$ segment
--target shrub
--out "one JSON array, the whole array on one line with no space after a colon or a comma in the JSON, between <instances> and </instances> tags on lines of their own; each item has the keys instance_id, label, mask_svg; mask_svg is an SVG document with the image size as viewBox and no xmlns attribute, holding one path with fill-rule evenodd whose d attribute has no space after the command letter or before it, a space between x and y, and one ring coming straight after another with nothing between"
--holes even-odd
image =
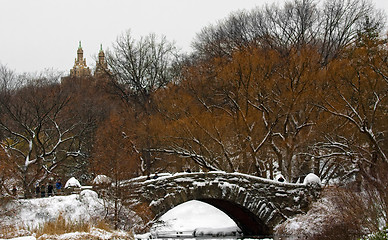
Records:
<instances>
[{"instance_id":1,"label":"shrub","mask_svg":"<svg viewBox=\"0 0 388 240\"><path fill-rule=\"evenodd\" d=\"M361 239L364 240L387 240L388 238L388 227L385 227L384 229L370 235L363 238Z\"/></svg>"},{"instance_id":2,"label":"shrub","mask_svg":"<svg viewBox=\"0 0 388 240\"><path fill-rule=\"evenodd\" d=\"M383 196L369 185L364 185L363 191L357 191L353 188L335 187L330 190L331 200L329 203L333 205L332 212L326 212L328 219L332 219L332 221L327 221L322 225L322 230L315 239L338 239L347 240L358 239L367 234L365 233L378 231L382 220L385 221L383 212L386 210L385 201L382 201Z\"/></svg>"},{"instance_id":3,"label":"shrub","mask_svg":"<svg viewBox=\"0 0 388 240\"><path fill-rule=\"evenodd\" d=\"M64 217L63 217L61 213L55 221L53 221L47 222L33 231L34 232L36 233L37 237L38 237L45 234L49 235L62 234L74 232L90 232L91 227L90 223L86 223L82 221L72 222L67 221Z\"/></svg>"},{"instance_id":4,"label":"shrub","mask_svg":"<svg viewBox=\"0 0 388 240\"><path fill-rule=\"evenodd\" d=\"M276 236L294 236L300 239L339 240L348 240L359 239L366 234L378 231L382 224L386 224L386 202L384 199L385 195L377 191L370 186L365 185L362 191L357 191L351 188L341 187L326 187L321 194L322 198L318 201L313 203L311 208L308 213L299 215L277 226L276 231Z\"/></svg>"}]
</instances>

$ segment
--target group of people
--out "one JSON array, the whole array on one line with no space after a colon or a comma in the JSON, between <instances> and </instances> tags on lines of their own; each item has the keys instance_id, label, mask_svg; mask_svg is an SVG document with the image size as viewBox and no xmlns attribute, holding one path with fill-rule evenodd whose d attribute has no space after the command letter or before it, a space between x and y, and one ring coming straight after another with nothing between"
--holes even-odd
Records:
<instances>
[{"instance_id":1,"label":"group of people","mask_svg":"<svg viewBox=\"0 0 388 240\"><path fill-rule=\"evenodd\" d=\"M153 179L157 179L159 177L157 173L156 172L152 178ZM151 179L151 175L149 174L148 173L146 180L150 180Z\"/></svg>"},{"instance_id":2,"label":"group of people","mask_svg":"<svg viewBox=\"0 0 388 240\"><path fill-rule=\"evenodd\" d=\"M46 197L46 192L48 197L53 196L56 194L60 194L62 189L62 184L60 180L58 180L55 185L55 193L54 191L54 187L52 183L50 181L47 185L47 186L44 184L39 185L38 183L35 189L35 194L37 198L40 197Z\"/></svg>"}]
</instances>

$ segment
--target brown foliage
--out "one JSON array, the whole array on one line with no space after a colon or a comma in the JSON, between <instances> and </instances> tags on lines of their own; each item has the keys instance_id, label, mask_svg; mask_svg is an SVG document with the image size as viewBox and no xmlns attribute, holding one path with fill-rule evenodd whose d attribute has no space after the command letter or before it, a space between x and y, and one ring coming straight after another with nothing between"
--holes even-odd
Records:
<instances>
[{"instance_id":1,"label":"brown foliage","mask_svg":"<svg viewBox=\"0 0 388 240\"><path fill-rule=\"evenodd\" d=\"M2 147L0 147L0 193L3 193L4 189L6 191L8 190L6 186L4 186L4 183L11 177L13 168L12 167L12 162L10 158Z\"/></svg>"},{"instance_id":2,"label":"brown foliage","mask_svg":"<svg viewBox=\"0 0 388 240\"><path fill-rule=\"evenodd\" d=\"M139 157L132 147L133 143L127 134L132 129L128 129L129 125L127 121L119 114L112 114L97 130L97 134L93 152L91 170L96 174L103 174L110 177L115 181L124 180L136 176L139 168Z\"/></svg>"},{"instance_id":3,"label":"brown foliage","mask_svg":"<svg viewBox=\"0 0 388 240\"><path fill-rule=\"evenodd\" d=\"M175 85L157 94L159 101L158 107L164 118L163 132L157 134L164 139L162 148L170 150L165 153L173 153L192 160L203 168L209 170L237 171L254 174L265 177L273 177L274 169L274 158L276 157L281 171L289 180L301 173L294 169L299 169L303 159L297 156L306 149L310 141L315 137L310 129L315 125L320 113L312 103L318 95L314 93L319 90L314 80L319 74L320 67L315 50L307 48L301 51L295 51L285 57L273 50L250 47L233 53L232 59L217 59L201 62L185 70L185 79L179 86Z\"/></svg>"},{"instance_id":4,"label":"brown foliage","mask_svg":"<svg viewBox=\"0 0 388 240\"><path fill-rule=\"evenodd\" d=\"M86 223L82 222L72 223L67 220L60 214L56 220L44 223L40 228L36 230L36 233L38 237L44 234L52 235L68 233L75 232L89 232L91 227L90 223Z\"/></svg>"},{"instance_id":5,"label":"brown foliage","mask_svg":"<svg viewBox=\"0 0 388 240\"><path fill-rule=\"evenodd\" d=\"M146 203L141 203L137 205L132 209L134 210L137 214L143 221L143 228L141 229L132 229L136 232L142 232L152 226L148 225L147 224L151 223L154 217L154 215L150 209L149 205ZM139 225L136 226L140 228L141 225L137 224Z\"/></svg>"}]
</instances>

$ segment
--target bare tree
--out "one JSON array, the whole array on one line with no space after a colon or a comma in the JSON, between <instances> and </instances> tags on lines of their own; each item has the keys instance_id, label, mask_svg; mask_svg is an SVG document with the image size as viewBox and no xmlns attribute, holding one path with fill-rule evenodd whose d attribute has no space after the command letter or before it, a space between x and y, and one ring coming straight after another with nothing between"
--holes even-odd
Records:
<instances>
[{"instance_id":1,"label":"bare tree","mask_svg":"<svg viewBox=\"0 0 388 240\"><path fill-rule=\"evenodd\" d=\"M2 93L8 90L9 89L13 88L16 83L17 79L16 73L0 63L0 90Z\"/></svg>"},{"instance_id":2,"label":"bare tree","mask_svg":"<svg viewBox=\"0 0 388 240\"><path fill-rule=\"evenodd\" d=\"M383 13L375 9L371 3L371 2L364 0L348 0L344 1L340 0L328 0L323 3L323 7L320 14L320 19L319 26L320 31L319 38L319 42L318 46L321 52L325 64L327 64L330 59L337 57L341 50L350 44L355 42L358 37L358 32L361 30L366 19L369 19L369 24L375 28L379 32L383 31L385 24L385 18Z\"/></svg>"},{"instance_id":3,"label":"bare tree","mask_svg":"<svg viewBox=\"0 0 388 240\"><path fill-rule=\"evenodd\" d=\"M76 117L65 111L70 99L61 92L60 86L56 83L57 79L50 79L44 78L32 79L27 76L20 76L23 84L1 95L0 106L2 110L0 118L0 127L3 131L4 135L0 144L12 158L16 166L15 172L21 183L23 188L25 197L30 196L31 189L35 183L39 183L49 177L53 175L55 171L63 162L72 157L77 157L81 155L81 142L77 139L83 130L81 123L76 120Z\"/></svg>"},{"instance_id":4,"label":"bare tree","mask_svg":"<svg viewBox=\"0 0 388 240\"><path fill-rule=\"evenodd\" d=\"M165 37L158 38L154 33L136 40L132 37L129 31L118 37L112 51L107 51L107 62L111 70L113 78L113 83L118 93L128 105L128 109L135 109L137 120L146 128L144 136L146 140L141 146L136 146L136 142L133 147L142 153L141 161L142 171L149 174L151 162L151 156L149 151L147 151L151 144L148 134L150 115L152 112L152 94L157 90L164 87L173 80L172 64L177 55L177 51L173 43L168 42Z\"/></svg>"},{"instance_id":5,"label":"bare tree","mask_svg":"<svg viewBox=\"0 0 388 240\"><path fill-rule=\"evenodd\" d=\"M143 106L146 105L150 98L150 95L159 88L163 87L172 80L171 66L176 55L176 49L174 45L167 41L165 37L161 37L160 40L153 34L140 38L140 40L135 40L131 35L130 30L119 36L113 46L113 50L107 52L107 62L112 72L116 87L120 92L123 98L128 102L135 101Z\"/></svg>"},{"instance_id":6,"label":"bare tree","mask_svg":"<svg viewBox=\"0 0 388 240\"><path fill-rule=\"evenodd\" d=\"M204 28L196 37L193 43L197 56L208 57L230 56L235 50L252 45L271 48L276 50L284 54L288 54L293 49L298 49L306 45L318 48L320 51L323 64L327 64L330 59L337 57L341 50L356 40L358 31L361 27L366 18L369 18L370 24L374 26L381 32L384 28L384 14L374 9L372 4L368 1L364 0L328 0L320 4L312 0L293 0L284 4L284 6L270 5L254 9L250 12L244 11L237 12L232 14L227 18L215 24Z\"/></svg>"}]
</instances>

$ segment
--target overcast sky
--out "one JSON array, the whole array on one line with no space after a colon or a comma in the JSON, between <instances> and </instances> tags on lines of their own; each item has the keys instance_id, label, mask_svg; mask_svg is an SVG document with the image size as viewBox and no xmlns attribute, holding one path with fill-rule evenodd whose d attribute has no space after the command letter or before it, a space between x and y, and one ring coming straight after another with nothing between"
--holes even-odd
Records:
<instances>
[{"instance_id":1,"label":"overcast sky","mask_svg":"<svg viewBox=\"0 0 388 240\"><path fill-rule=\"evenodd\" d=\"M97 54L101 43L105 49L110 47L118 35L130 29L134 37L144 36L150 33L163 34L171 41L175 41L177 46L186 52L190 51L190 44L196 34L204 27L228 16L231 12L243 9L250 9L268 3L276 2L282 4L285 0L60 0L0 0L0 63L1 63L18 72L32 72L41 71L48 67L67 72L73 66L79 41L81 40L88 66L94 65L93 57ZM377 8L383 9L388 13L388 0L373 0Z\"/></svg>"}]
</instances>

